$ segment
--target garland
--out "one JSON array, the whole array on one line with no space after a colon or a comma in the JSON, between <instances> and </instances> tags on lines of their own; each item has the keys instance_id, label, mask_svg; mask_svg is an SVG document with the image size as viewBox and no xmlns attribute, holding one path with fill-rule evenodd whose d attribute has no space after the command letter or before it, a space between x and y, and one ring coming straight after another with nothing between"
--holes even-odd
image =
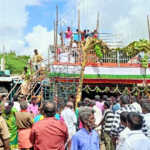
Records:
<instances>
[{"instance_id":1,"label":"garland","mask_svg":"<svg viewBox=\"0 0 150 150\"><path fill-rule=\"evenodd\" d=\"M140 92L141 93L146 92L150 92L150 88L146 87L142 88L140 88L136 86L131 89L127 87L126 87L122 90L119 89L118 85L114 88L106 87L103 89L97 86L96 86L93 88L92 88L88 85L86 85L83 89L82 87L82 91L85 91L87 93L93 92L100 93L109 93L109 92L113 94L117 93L122 94L132 94L136 92ZM73 84L65 86L64 85L59 83L58 86L58 88L64 91L64 92L67 91L76 91L77 86L75 85L77 84Z\"/></svg>"},{"instance_id":2,"label":"garland","mask_svg":"<svg viewBox=\"0 0 150 150\"><path fill-rule=\"evenodd\" d=\"M91 88L89 87L91 86L87 85L81 90L84 91L87 93L93 92L100 93L108 93L109 92L113 94L117 93L122 94L132 94L136 92L140 92L141 93L146 92L150 92L150 88L144 87L146 88L141 89L137 87L132 88L132 91L130 88L126 87L121 91L118 86L118 84L114 89L108 88L110 87L105 87L105 89L102 89L97 86L95 88Z\"/></svg>"}]
</instances>

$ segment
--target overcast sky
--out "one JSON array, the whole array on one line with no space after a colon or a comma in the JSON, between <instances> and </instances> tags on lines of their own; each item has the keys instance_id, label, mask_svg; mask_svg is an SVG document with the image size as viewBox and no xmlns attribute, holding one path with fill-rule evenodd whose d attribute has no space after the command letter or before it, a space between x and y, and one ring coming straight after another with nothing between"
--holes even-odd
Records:
<instances>
[{"instance_id":1,"label":"overcast sky","mask_svg":"<svg viewBox=\"0 0 150 150\"><path fill-rule=\"evenodd\" d=\"M82 29L88 29L93 30L96 25L96 16L98 11L100 14L100 32L111 33L119 33L124 43L128 43L132 41L145 38L148 39L147 24L146 18L149 13L150 16L150 0L0 0L0 53L4 44L7 51L11 49L16 51L18 55L19 54L28 54L30 55L35 48L39 49L41 53L46 56L48 47L48 45L53 43L53 22L55 18L55 8L58 4L60 14L59 18L61 21L64 28L71 25L74 30L77 26L77 9L80 8L81 12L81 25Z\"/></svg>"}]
</instances>

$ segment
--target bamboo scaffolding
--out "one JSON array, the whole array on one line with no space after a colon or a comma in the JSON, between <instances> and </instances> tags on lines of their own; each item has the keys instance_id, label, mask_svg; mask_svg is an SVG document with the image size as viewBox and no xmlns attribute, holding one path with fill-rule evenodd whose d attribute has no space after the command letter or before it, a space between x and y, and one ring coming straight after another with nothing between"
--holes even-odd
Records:
<instances>
[{"instance_id":1,"label":"bamboo scaffolding","mask_svg":"<svg viewBox=\"0 0 150 150\"><path fill-rule=\"evenodd\" d=\"M147 20L148 30L149 40L150 42L150 25L149 16L147 16Z\"/></svg>"}]
</instances>

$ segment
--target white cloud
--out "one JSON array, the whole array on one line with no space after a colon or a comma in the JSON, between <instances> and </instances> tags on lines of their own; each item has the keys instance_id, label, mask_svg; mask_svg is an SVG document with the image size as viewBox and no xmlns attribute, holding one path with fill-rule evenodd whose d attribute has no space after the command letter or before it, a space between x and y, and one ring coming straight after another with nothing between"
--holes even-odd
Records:
<instances>
[{"instance_id":1,"label":"white cloud","mask_svg":"<svg viewBox=\"0 0 150 150\"><path fill-rule=\"evenodd\" d=\"M119 0L76 0L63 0L66 4L63 14L60 14L65 26L70 25L77 29L77 9L80 8L81 12L81 25L82 29L87 28L93 30L96 26L96 20L98 10L100 13L100 32L113 32L122 33L126 43L133 40L141 38L147 38L147 29L146 16L150 11L150 0L125 0L127 1ZM26 9L27 6L36 5L40 5L44 2L49 2L53 0L0 0L0 51L4 44L7 50L16 50L16 52L20 54L24 53L29 54L36 48L39 49L42 54L46 55L48 46L49 44L53 43L53 31L49 31L45 27L39 26L34 27L31 33L27 33L27 35L24 35L24 28L28 25L29 13Z\"/></svg>"},{"instance_id":2,"label":"white cloud","mask_svg":"<svg viewBox=\"0 0 150 150\"><path fill-rule=\"evenodd\" d=\"M50 44L53 44L54 31L50 31L50 33L46 28L39 25L35 27L34 27L32 32L26 35L25 40L28 45L26 51L25 49L24 53L27 54L31 55L34 49L38 49L41 54L46 57L48 53L48 48Z\"/></svg>"},{"instance_id":3,"label":"white cloud","mask_svg":"<svg viewBox=\"0 0 150 150\"><path fill-rule=\"evenodd\" d=\"M24 45L23 36L24 29L27 25L28 19L28 12L26 11L26 7L28 6L35 5L39 5L41 1L37 0L0 0L0 38L0 48L2 48L4 44L6 48L6 50L14 49L12 50L17 50L18 52L23 49Z\"/></svg>"},{"instance_id":4,"label":"white cloud","mask_svg":"<svg viewBox=\"0 0 150 150\"><path fill-rule=\"evenodd\" d=\"M134 40L137 40L141 38L148 38L146 17L149 12L150 15L150 1L148 0L106 0L79 0L73 1L70 0L66 10L68 10L67 12L72 12L72 16L74 16L74 20L77 22L77 16L73 15L74 11L72 10L78 10L76 9L80 8L81 14L81 25L82 29L87 28L92 29L96 27L96 24L97 12L100 12L100 32L104 32L111 33L109 32L122 34L123 40L126 43L130 42ZM67 14L65 13L64 21L65 20L73 19L69 16L71 16L71 13L68 17L68 13ZM76 25L77 28L77 23Z\"/></svg>"},{"instance_id":5,"label":"white cloud","mask_svg":"<svg viewBox=\"0 0 150 150\"><path fill-rule=\"evenodd\" d=\"M37 5L42 5L43 1L43 0L5 0L0 0L0 19L1 17L0 21L0 52L2 52L2 49L5 44L5 51L15 50L17 54L22 55L22 54L31 55L34 49L39 49L39 52L43 54L42 55L46 57L47 55L48 46L53 43L54 31L48 31L48 29L40 25L34 26L31 32L24 35L24 30L27 25L28 25L29 13L26 8L28 7L26 6ZM49 1L45 0L43 2L47 1L48 2Z\"/></svg>"},{"instance_id":6,"label":"white cloud","mask_svg":"<svg viewBox=\"0 0 150 150\"><path fill-rule=\"evenodd\" d=\"M118 32L123 34L125 42L126 43L130 42L134 40L138 40L143 38L147 39L148 38L147 21L147 16L149 12L150 14L150 1L146 0L142 0L136 1L138 0L132 0L132 6L127 13L127 15L126 16L122 16L119 20L114 23L114 31Z\"/></svg>"}]
</instances>

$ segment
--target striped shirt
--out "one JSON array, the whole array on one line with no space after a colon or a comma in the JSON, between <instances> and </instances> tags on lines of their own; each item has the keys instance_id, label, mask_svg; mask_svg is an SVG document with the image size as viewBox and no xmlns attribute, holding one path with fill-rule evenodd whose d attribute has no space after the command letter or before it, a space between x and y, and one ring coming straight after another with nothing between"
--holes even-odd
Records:
<instances>
[{"instance_id":1,"label":"striped shirt","mask_svg":"<svg viewBox=\"0 0 150 150\"><path fill-rule=\"evenodd\" d=\"M150 139L150 113L146 113L148 114L144 114L142 115L144 119L144 121L142 129L143 133Z\"/></svg>"},{"instance_id":2,"label":"striped shirt","mask_svg":"<svg viewBox=\"0 0 150 150\"><path fill-rule=\"evenodd\" d=\"M137 112L134 107L133 107L129 105L125 105L125 106L120 108L119 110L115 112L114 117L114 119L112 125L111 131L111 135L114 136L118 137L119 135L120 130L121 132L120 127L120 114L123 112Z\"/></svg>"},{"instance_id":3,"label":"striped shirt","mask_svg":"<svg viewBox=\"0 0 150 150\"><path fill-rule=\"evenodd\" d=\"M110 132L111 130L112 125L114 117L114 116L113 112L109 109L105 111L104 118L104 122L103 131L106 132Z\"/></svg>"}]
</instances>

